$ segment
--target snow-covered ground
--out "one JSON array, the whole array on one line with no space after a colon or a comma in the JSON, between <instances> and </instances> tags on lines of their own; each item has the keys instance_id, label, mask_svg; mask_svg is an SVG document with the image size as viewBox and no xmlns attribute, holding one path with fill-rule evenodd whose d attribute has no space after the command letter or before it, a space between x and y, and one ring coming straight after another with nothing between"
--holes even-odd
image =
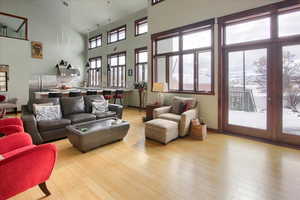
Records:
<instances>
[{"instance_id":1,"label":"snow-covered ground","mask_svg":"<svg viewBox=\"0 0 300 200\"><path fill-rule=\"evenodd\" d=\"M229 124L242 126L247 127L262 129L266 129L267 121L266 112L254 112L234 111L230 111L229 114ZM295 113L288 109L284 109L283 112L284 113L283 118L283 132L288 134L299 135L300 137L300 113Z\"/></svg>"}]
</instances>

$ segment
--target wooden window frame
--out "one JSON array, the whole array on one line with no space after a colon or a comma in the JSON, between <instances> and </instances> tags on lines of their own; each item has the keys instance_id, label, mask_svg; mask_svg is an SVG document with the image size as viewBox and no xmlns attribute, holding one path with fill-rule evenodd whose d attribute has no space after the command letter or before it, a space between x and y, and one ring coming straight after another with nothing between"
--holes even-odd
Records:
<instances>
[{"instance_id":1,"label":"wooden window frame","mask_svg":"<svg viewBox=\"0 0 300 200\"><path fill-rule=\"evenodd\" d=\"M164 1L165 0L158 0L154 1L156 0L151 0L152 4L152 6L153 6Z\"/></svg>"},{"instance_id":2,"label":"wooden window frame","mask_svg":"<svg viewBox=\"0 0 300 200\"><path fill-rule=\"evenodd\" d=\"M119 52L107 55L107 61L108 65L107 70L107 83L108 87L115 88L126 88L127 82L126 84L127 78L127 55L126 51L121 51L123 52ZM120 80L119 81L119 76L117 73L117 86L113 86L112 87L110 78L111 76L111 72L110 59L113 57L117 57L117 65L112 67L116 68L120 68L124 67L124 73L125 78L124 83L126 85L119 86ZM119 57L121 56L125 56L125 65L119 65Z\"/></svg>"},{"instance_id":3,"label":"wooden window frame","mask_svg":"<svg viewBox=\"0 0 300 200\"><path fill-rule=\"evenodd\" d=\"M126 40L127 38L127 27L128 26L125 25L121 26L117 28L111 30L107 32L107 42L108 46L110 44L116 43L120 41ZM110 42L111 38L111 34L114 32L118 33L117 34L117 40L113 42ZM121 32L123 31L124 28L125 34L125 38L123 39L119 39L120 33Z\"/></svg>"},{"instance_id":4,"label":"wooden window frame","mask_svg":"<svg viewBox=\"0 0 300 200\"><path fill-rule=\"evenodd\" d=\"M102 60L102 56L97 56L99 57L93 57L89 59L90 64L93 60L95 60L97 64L97 60L100 59L101 66L100 67L98 66L94 67L96 68L91 68L89 69L88 80L88 85L93 87L94 86L100 86L101 83L102 85L102 76L103 78L102 70L103 64ZM100 84L96 85L98 84L91 84L91 77L90 79L91 75L91 71L97 71L99 69L98 83Z\"/></svg>"},{"instance_id":5,"label":"wooden window frame","mask_svg":"<svg viewBox=\"0 0 300 200\"><path fill-rule=\"evenodd\" d=\"M93 37L89 38L89 50L97 48L102 46L103 42L102 44L103 40L102 42L102 34L98 34L100 35L97 35ZM96 47L92 48L91 45L91 43L94 39L96 42ZM101 41L101 44L99 45L97 45L99 40Z\"/></svg>"},{"instance_id":6,"label":"wooden window frame","mask_svg":"<svg viewBox=\"0 0 300 200\"><path fill-rule=\"evenodd\" d=\"M168 59L170 56L179 55L179 90L169 90L168 93L176 93L191 94L210 95L214 95L215 91L214 62L214 34L215 30L214 26L215 22L215 18L207 20L188 25L166 31L159 33L153 34L151 37L151 43L152 47L151 49L152 67L151 65L152 73L152 86L155 81L155 77L154 73L156 69L156 65L155 58L165 56L166 60L166 80L169 85L168 68ZM198 53L206 52L211 51L211 91L198 91L198 85ZM211 30L211 44L209 47L199 48L195 49L183 50L183 41L182 37L186 34L200 31L204 31L206 30ZM195 55L194 60L195 58L194 65L194 74L195 78L194 85L194 90L183 90L183 66L182 60L184 54L190 54L192 53ZM157 41L170 38L179 36L179 51L157 54ZM153 87L152 90L153 93Z\"/></svg>"},{"instance_id":7,"label":"wooden window frame","mask_svg":"<svg viewBox=\"0 0 300 200\"><path fill-rule=\"evenodd\" d=\"M144 18L139 19L135 21L135 35L136 37L138 36L145 35L149 32L148 31L144 33L138 33L139 27L140 25L147 24L148 26L148 17L144 17Z\"/></svg>"},{"instance_id":8,"label":"wooden window frame","mask_svg":"<svg viewBox=\"0 0 300 200\"><path fill-rule=\"evenodd\" d=\"M135 82L138 82L139 78L137 77L139 76L138 65L146 65L148 66L149 61L147 62L142 62L144 63L139 62L138 58L138 54L141 52L147 52L148 54L148 50L147 47L141 47L143 48L139 48L135 49L135 58L134 56L135 64ZM145 71L142 72L143 74L142 82L143 80L145 83L145 77L149 75L145 73Z\"/></svg>"},{"instance_id":9,"label":"wooden window frame","mask_svg":"<svg viewBox=\"0 0 300 200\"><path fill-rule=\"evenodd\" d=\"M218 18L219 47L218 50L219 54L218 79L218 126L220 131L233 132L241 134L246 134L240 126L230 126L230 131L228 129L226 122L226 110L228 102L226 92L227 88L226 81L226 75L229 71L226 67L226 61L225 57L227 51L232 51L250 49L254 49L264 47L268 47L268 55L269 65L272 65L271 75L276 77L277 82L281 82L281 77L277 74L280 74L281 64L278 60L280 56L278 54L280 48L285 45L300 44L300 34L289 36L279 37L278 17L279 15L295 11L295 9L300 10L300 1L296 0L289 1L284 1L248 10ZM226 30L225 32L226 25L234 23L243 23L247 21L261 18L268 16L271 18L270 29L270 38L268 39L246 42L230 44L226 44L225 40L226 36ZM273 111L272 115L281 116L278 112L275 113L276 109L274 106L278 106L278 103L276 99L281 99L276 86L279 83L274 83L275 79L268 82L267 86L269 90L268 98L271 98L273 103L269 104L272 106ZM275 125L277 127L272 127L271 136L275 141L278 136L274 130L277 129L276 132L280 130L281 122ZM263 137L263 134L259 134L257 129L247 128L252 135L259 137ZM270 129L270 124L267 125Z\"/></svg>"},{"instance_id":10,"label":"wooden window frame","mask_svg":"<svg viewBox=\"0 0 300 200\"><path fill-rule=\"evenodd\" d=\"M5 36L0 36L1 39L1 37L8 38L22 40L26 40L26 41L30 40L28 38L28 18L23 17L19 16L6 13L2 12L0 12L0 15L4 15L9 17L16 18L23 20L23 22L19 28L19 29L23 26L25 25L25 37L24 39L15 37Z\"/></svg>"}]
</instances>

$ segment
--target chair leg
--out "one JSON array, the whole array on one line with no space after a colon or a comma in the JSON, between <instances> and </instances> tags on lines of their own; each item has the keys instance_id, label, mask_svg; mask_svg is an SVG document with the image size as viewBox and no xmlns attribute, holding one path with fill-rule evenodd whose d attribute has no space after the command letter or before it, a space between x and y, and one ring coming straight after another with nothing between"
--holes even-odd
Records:
<instances>
[{"instance_id":1,"label":"chair leg","mask_svg":"<svg viewBox=\"0 0 300 200\"><path fill-rule=\"evenodd\" d=\"M46 196L52 195L51 194L47 187L46 182L39 184L39 187Z\"/></svg>"}]
</instances>

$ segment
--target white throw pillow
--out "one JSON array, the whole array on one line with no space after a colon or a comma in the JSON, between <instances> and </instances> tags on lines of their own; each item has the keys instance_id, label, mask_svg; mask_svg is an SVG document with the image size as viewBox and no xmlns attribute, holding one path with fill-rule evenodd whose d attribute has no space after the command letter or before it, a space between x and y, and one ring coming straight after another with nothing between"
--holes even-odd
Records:
<instances>
[{"instance_id":1,"label":"white throw pillow","mask_svg":"<svg viewBox=\"0 0 300 200\"><path fill-rule=\"evenodd\" d=\"M38 106L40 105L36 106L36 119L37 121L52 120L58 120L62 118L61 108L60 105L42 106L44 105L40 106Z\"/></svg>"},{"instance_id":2,"label":"white throw pillow","mask_svg":"<svg viewBox=\"0 0 300 200\"><path fill-rule=\"evenodd\" d=\"M92 113L95 114L103 113L108 111L108 101L93 101L92 104Z\"/></svg>"},{"instance_id":3,"label":"white throw pillow","mask_svg":"<svg viewBox=\"0 0 300 200\"><path fill-rule=\"evenodd\" d=\"M33 105L33 114L36 115L36 107L39 106L51 106L54 104L50 102L51 103L34 104Z\"/></svg>"}]
</instances>

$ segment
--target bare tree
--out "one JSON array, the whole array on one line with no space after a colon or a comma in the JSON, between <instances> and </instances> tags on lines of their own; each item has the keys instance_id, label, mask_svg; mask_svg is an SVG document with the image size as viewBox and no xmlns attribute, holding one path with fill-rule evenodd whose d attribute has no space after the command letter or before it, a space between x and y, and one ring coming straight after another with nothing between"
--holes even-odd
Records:
<instances>
[{"instance_id":1,"label":"bare tree","mask_svg":"<svg viewBox=\"0 0 300 200\"><path fill-rule=\"evenodd\" d=\"M283 94L285 98L286 102L286 107L289 108L295 112L298 112L297 106L300 102L300 63L297 63L295 57L297 56L288 51L284 51L283 54L283 71L282 75L283 83ZM258 84L259 88L262 92L266 92L267 90L267 58L264 56L255 61L254 64L256 67L256 72L257 74L255 82L256 83Z\"/></svg>"}]
</instances>

